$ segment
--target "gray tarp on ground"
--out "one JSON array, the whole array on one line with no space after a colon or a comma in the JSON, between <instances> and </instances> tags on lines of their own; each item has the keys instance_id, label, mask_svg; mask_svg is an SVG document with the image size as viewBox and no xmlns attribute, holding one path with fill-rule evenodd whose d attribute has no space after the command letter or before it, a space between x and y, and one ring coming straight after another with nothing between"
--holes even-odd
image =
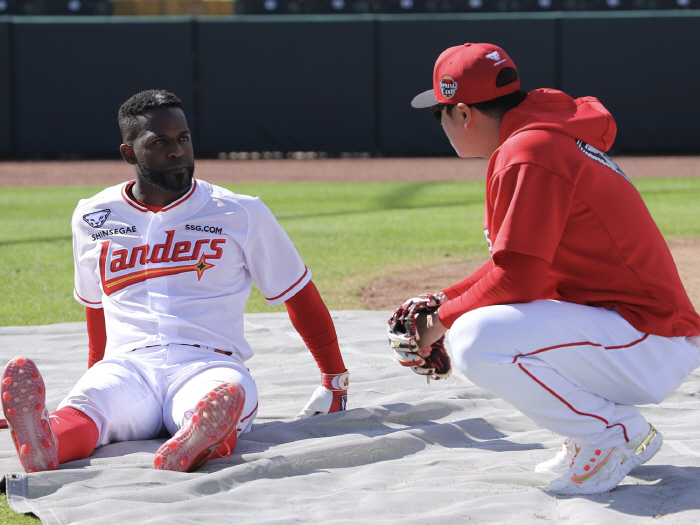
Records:
<instances>
[{"instance_id":1,"label":"gray tarp on ground","mask_svg":"<svg viewBox=\"0 0 700 525\"><path fill-rule=\"evenodd\" d=\"M15 454L8 430L0 430L0 473L4 472L8 500L15 511L36 513L45 524L78 523L106 525L113 523L314 523L544 523L700 523L700 372L694 372L676 393L659 406L644 407L645 414L666 437L666 444L650 463L638 468L612 493L590 497L556 498L544 490L550 477L532 472L535 464L553 456L561 438L539 428L498 399L470 383L459 373L427 387L424 379L397 365L392 356L384 333L389 312L341 311L332 313L352 380L347 412L294 422L294 418L319 382L317 367L284 313L246 315L245 332L257 354L248 363L260 390L260 412L251 432L241 437L233 457L211 461L201 471L189 474L157 471L152 468L152 455L163 440L112 444L96 451L90 458L63 465L58 471L24 475ZM47 383L49 409L53 409L86 367L86 331L84 322L45 326L0 328L0 355L4 361L22 353L36 360Z\"/></svg>"}]
</instances>

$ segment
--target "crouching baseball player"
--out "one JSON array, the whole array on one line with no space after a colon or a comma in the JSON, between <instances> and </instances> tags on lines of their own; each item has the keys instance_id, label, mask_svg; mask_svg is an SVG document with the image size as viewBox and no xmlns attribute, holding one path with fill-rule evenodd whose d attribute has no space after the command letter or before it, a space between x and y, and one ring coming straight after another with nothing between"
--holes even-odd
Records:
<instances>
[{"instance_id":1,"label":"crouching baseball player","mask_svg":"<svg viewBox=\"0 0 700 525\"><path fill-rule=\"evenodd\" d=\"M614 119L595 97L574 99L552 88L521 92L516 66L506 53L496 45L469 43L444 50L435 64L432 89L413 98L412 107L430 108L459 156L488 158L484 228L492 258L468 278L440 292L408 300L390 320L389 337L401 363L436 379L450 374L450 361L441 344L447 328L455 365L474 383L501 397L540 425L567 438L555 458L537 466L535 470L559 475L548 486L553 493L590 494L613 490L633 468L649 460L662 446L662 436L642 415L635 405L662 402L700 362L696 344L700 321L684 289L668 247L636 189L619 167L606 154L617 133Z\"/></svg>"},{"instance_id":2,"label":"crouching baseball player","mask_svg":"<svg viewBox=\"0 0 700 525\"><path fill-rule=\"evenodd\" d=\"M117 441L152 439L165 429L171 437L155 454L154 464L157 469L192 471L213 457L230 456L241 433L249 431L259 405L256 385L244 362L254 354L244 337L243 314L253 280L271 305L285 303L292 323L310 350L321 371L321 383L297 418L345 410L348 380L331 317L295 247L267 207L259 199L238 194L193 178L194 159L191 135L178 97L165 91L152 90L135 94L119 109L119 123L124 142L120 150L125 161L135 167L136 180L107 189L79 203L72 220L75 272L75 298L86 307L89 341L89 369L50 417L46 411L44 383L36 365L26 357L16 357L6 366L0 385L2 405L21 463L27 472L56 469L61 463L88 457L95 448Z\"/></svg>"}]
</instances>

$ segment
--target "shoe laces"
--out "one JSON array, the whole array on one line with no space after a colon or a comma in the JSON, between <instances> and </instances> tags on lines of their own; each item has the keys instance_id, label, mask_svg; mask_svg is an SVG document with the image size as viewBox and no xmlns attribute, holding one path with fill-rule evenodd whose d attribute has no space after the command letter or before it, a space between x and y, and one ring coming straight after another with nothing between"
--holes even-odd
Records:
<instances>
[{"instance_id":1,"label":"shoe laces","mask_svg":"<svg viewBox=\"0 0 700 525\"><path fill-rule=\"evenodd\" d=\"M562 446L559 450L558 454L571 455L572 461L569 467L572 467L576 456L580 452L581 448L576 443L572 437L568 437L563 443Z\"/></svg>"}]
</instances>

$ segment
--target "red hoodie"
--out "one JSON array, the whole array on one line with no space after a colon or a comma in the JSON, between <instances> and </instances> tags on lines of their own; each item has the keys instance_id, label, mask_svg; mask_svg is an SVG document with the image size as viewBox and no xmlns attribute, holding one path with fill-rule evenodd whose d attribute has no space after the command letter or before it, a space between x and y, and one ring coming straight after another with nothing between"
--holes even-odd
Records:
<instances>
[{"instance_id":1,"label":"red hoodie","mask_svg":"<svg viewBox=\"0 0 700 525\"><path fill-rule=\"evenodd\" d=\"M639 194L627 177L606 154L616 136L616 125L612 116L597 99L590 97L574 99L556 90L541 89L530 92L521 104L505 114L500 129L500 146L491 157L486 180L485 231L496 268L499 254L519 254L533 258L524 260L547 262L549 271L534 299L554 299L592 306L615 307L628 322L642 332L665 336L692 336L700 333L700 320L685 291L668 247ZM445 291L452 301L440 308L440 318L449 325L463 312L485 304L467 304L464 297L456 297L488 272L486 268L460 290L458 285Z\"/></svg>"}]
</instances>

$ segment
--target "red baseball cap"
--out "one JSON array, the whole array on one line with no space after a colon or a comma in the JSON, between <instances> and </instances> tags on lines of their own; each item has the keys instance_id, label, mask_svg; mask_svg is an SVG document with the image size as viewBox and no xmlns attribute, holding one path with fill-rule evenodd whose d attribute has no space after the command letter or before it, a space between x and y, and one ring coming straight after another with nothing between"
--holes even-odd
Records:
<instances>
[{"instance_id":1,"label":"red baseball cap","mask_svg":"<svg viewBox=\"0 0 700 525\"><path fill-rule=\"evenodd\" d=\"M451 47L441 53L435 64L433 76L433 88L416 96L410 104L415 108L425 108L434 106L440 103L455 104L460 103L473 104L490 100L512 93L520 89L520 79L497 88L496 81L499 72L506 67L517 69L510 57L498 46L487 43L465 43L464 45Z\"/></svg>"}]
</instances>

